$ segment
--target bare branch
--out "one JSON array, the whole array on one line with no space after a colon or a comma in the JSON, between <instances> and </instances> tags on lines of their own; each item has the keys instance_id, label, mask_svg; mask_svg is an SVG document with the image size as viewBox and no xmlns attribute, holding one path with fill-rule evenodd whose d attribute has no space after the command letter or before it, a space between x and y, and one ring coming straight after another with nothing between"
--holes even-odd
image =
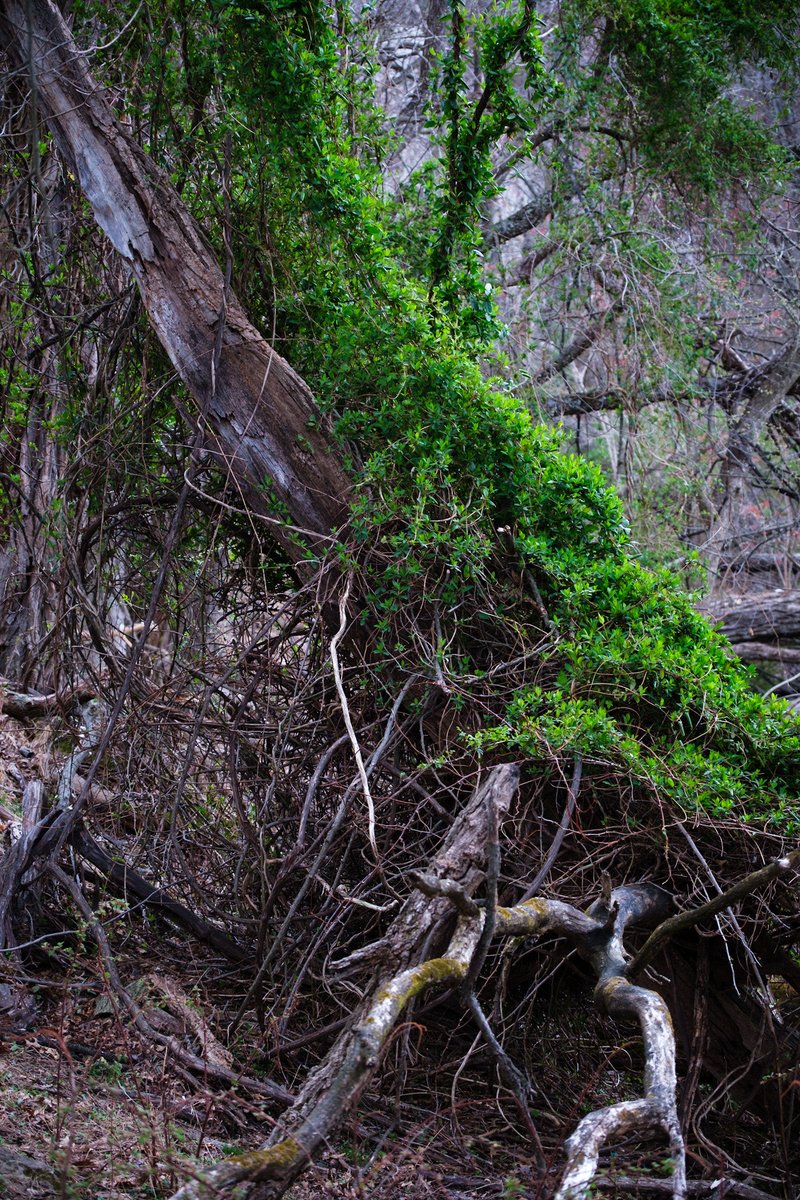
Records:
<instances>
[{"instance_id":1,"label":"bare branch","mask_svg":"<svg viewBox=\"0 0 800 1200\"><path fill-rule=\"evenodd\" d=\"M491 246L500 244L528 232L543 221L554 210L555 198L552 191L538 193L530 202L514 213L492 225L486 236L487 243Z\"/></svg>"},{"instance_id":2,"label":"bare branch","mask_svg":"<svg viewBox=\"0 0 800 1200\"><path fill-rule=\"evenodd\" d=\"M431 897L441 897L449 900L460 915L465 916L476 916L480 910L478 905L466 894L460 885L449 879L439 879L427 872L419 871L409 871L408 877L415 887L425 895Z\"/></svg>"},{"instance_id":3,"label":"bare branch","mask_svg":"<svg viewBox=\"0 0 800 1200\"><path fill-rule=\"evenodd\" d=\"M670 917L657 927L624 971L627 976L633 977L645 969L660 951L677 933L695 926L723 911L739 900L792 870L800 867L800 848L753 872L707 903L689 911Z\"/></svg>"},{"instance_id":4,"label":"bare branch","mask_svg":"<svg viewBox=\"0 0 800 1200\"><path fill-rule=\"evenodd\" d=\"M500 936L558 933L571 939L599 976L596 998L612 1016L635 1015L641 1024L645 1053L645 1097L587 1115L567 1143L568 1163L556 1200L583 1200L595 1175L601 1145L616 1133L660 1128L666 1132L675 1162L673 1196L679 1200L685 1195L684 1149L676 1108L675 1046L670 1017L663 999L648 989L635 986L624 977L625 957L622 941L627 926L658 920L671 903L668 893L654 885L640 884L616 889L585 913L563 902L533 899L511 908L497 908L495 928ZM300 1119L281 1121L269 1146L222 1162L180 1189L172 1200L201 1200L213 1190L245 1182L256 1183L255 1199L268 1200L282 1195L319 1151L378 1064L380 1053L405 1005L426 987L467 981L471 963L481 943L485 919L482 914L461 916L444 955L401 970L379 982L352 1025L311 1078L293 1110ZM430 929L430 917L412 897L385 941L396 944L399 934L420 945L419 932L409 925L409 916L428 918L422 923ZM504 811L516 782L515 768L496 768L486 787L498 790L499 811ZM460 843L480 813L493 798L482 789L468 806L454 842ZM495 1038L478 1007L480 1025L491 1044ZM507 1068L508 1060L500 1047L500 1063Z\"/></svg>"},{"instance_id":5,"label":"bare branch","mask_svg":"<svg viewBox=\"0 0 800 1200\"><path fill-rule=\"evenodd\" d=\"M582 755L575 755L573 775L568 791L568 797L560 823L544 862L521 899L526 900L537 894L552 869L569 828L576 806L581 784L583 765Z\"/></svg>"},{"instance_id":6,"label":"bare branch","mask_svg":"<svg viewBox=\"0 0 800 1200\"><path fill-rule=\"evenodd\" d=\"M43 717L57 711L65 711L75 705L82 705L95 698L96 690L89 685L81 685L58 692L43 695L6 689L6 685L0 684L0 712L18 720L23 720Z\"/></svg>"}]
</instances>

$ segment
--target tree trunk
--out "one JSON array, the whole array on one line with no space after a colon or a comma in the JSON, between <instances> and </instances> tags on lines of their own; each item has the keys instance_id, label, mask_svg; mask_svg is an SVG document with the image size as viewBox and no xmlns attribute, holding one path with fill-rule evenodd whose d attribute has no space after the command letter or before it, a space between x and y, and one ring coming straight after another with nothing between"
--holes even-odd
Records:
<instances>
[{"instance_id":1,"label":"tree trunk","mask_svg":"<svg viewBox=\"0 0 800 1200\"><path fill-rule=\"evenodd\" d=\"M704 603L703 609L711 619L721 623L722 632L736 643L777 640L784 638L796 638L800 636L800 593L796 590L776 590L741 596L731 596Z\"/></svg>"},{"instance_id":2,"label":"tree trunk","mask_svg":"<svg viewBox=\"0 0 800 1200\"><path fill-rule=\"evenodd\" d=\"M54 582L59 568L60 548L54 532L56 505L64 458L64 449L55 433L67 406L68 390L61 351L58 289L48 303L38 302L42 349L12 341L16 370L9 374L0 412L6 438L0 449L0 481L16 514L0 552L0 673L24 689L50 689L58 684L53 653L46 653L47 635L54 622ZM15 204L16 236L30 248L26 274L39 285L59 269L68 222L63 183L54 159L42 171L37 151L31 155L32 188ZM38 144L35 112L29 138Z\"/></svg>"},{"instance_id":3,"label":"tree trunk","mask_svg":"<svg viewBox=\"0 0 800 1200\"><path fill-rule=\"evenodd\" d=\"M752 485L752 458L759 439L782 402L800 378L800 348L796 331L792 340L762 370L757 384L730 431L722 463L723 497L716 519L709 534L707 545L710 576L717 595L724 586L723 563L741 530L747 504L757 503L759 498Z\"/></svg>"},{"instance_id":4,"label":"tree trunk","mask_svg":"<svg viewBox=\"0 0 800 1200\"><path fill-rule=\"evenodd\" d=\"M257 513L288 518L274 521L276 532L297 560L306 554L288 534L299 532L318 548L346 517L349 483L320 419L308 386L250 323L192 217L161 172L121 128L73 40L64 19L50 0L3 0L0 17L10 55L29 72L42 112L62 154L74 169L96 219L136 279L152 326L178 373L198 405L201 420L210 435L210 447Z\"/></svg>"}]
</instances>

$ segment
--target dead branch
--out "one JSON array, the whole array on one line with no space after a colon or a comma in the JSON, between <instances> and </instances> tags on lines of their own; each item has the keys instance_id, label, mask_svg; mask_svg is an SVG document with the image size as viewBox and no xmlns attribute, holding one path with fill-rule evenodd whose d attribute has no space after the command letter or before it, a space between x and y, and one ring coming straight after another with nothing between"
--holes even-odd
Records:
<instances>
[{"instance_id":1,"label":"dead branch","mask_svg":"<svg viewBox=\"0 0 800 1200\"><path fill-rule=\"evenodd\" d=\"M284 1116L264 1149L223 1162L179 1190L174 1200L198 1200L211 1190L245 1181L270 1183L258 1196L280 1195L301 1173L346 1112L377 1067L379 1054L406 1002L433 983L454 983L465 976L484 923L481 914L460 917L454 937L441 957L419 964L419 953L453 909L445 897L431 899L416 891L410 897L383 939L382 967L376 974L369 995L321 1064L309 1076L294 1106ZM470 896L481 882L489 798L499 816L507 812L518 784L519 769L511 765L495 768L456 819L427 873L430 877L457 880L465 896Z\"/></svg>"},{"instance_id":2,"label":"dead branch","mask_svg":"<svg viewBox=\"0 0 800 1200\"><path fill-rule=\"evenodd\" d=\"M800 664L800 648L762 642L737 642L730 647L738 657L747 662L773 661L785 664Z\"/></svg>"},{"instance_id":3,"label":"dead branch","mask_svg":"<svg viewBox=\"0 0 800 1200\"><path fill-rule=\"evenodd\" d=\"M741 596L729 596L704 602L703 609L711 619L720 622L722 632L734 642L741 643L798 636L800 632L800 593L796 590L774 590Z\"/></svg>"},{"instance_id":4,"label":"dead branch","mask_svg":"<svg viewBox=\"0 0 800 1200\"><path fill-rule=\"evenodd\" d=\"M11 688L4 682L0 687L0 712L18 720L24 720L43 717L59 711L65 712L75 705L82 705L95 698L96 690L88 685L81 685L44 695L19 691Z\"/></svg>"},{"instance_id":5,"label":"dead branch","mask_svg":"<svg viewBox=\"0 0 800 1200\"><path fill-rule=\"evenodd\" d=\"M460 885L449 879L440 879L422 871L412 871L407 874L409 879L420 892L432 898L441 897L449 900L457 912L464 916L476 916L480 910L478 905L466 894ZM347 960L343 960L342 965L348 964L358 956L363 956L363 950L350 955ZM372 949L368 946L365 950Z\"/></svg>"},{"instance_id":6,"label":"dead branch","mask_svg":"<svg viewBox=\"0 0 800 1200\"><path fill-rule=\"evenodd\" d=\"M284 1088L269 1079L250 1079L225 1066L193 1053L180 1043L175 1036L160 1033L152 1027L143 1011L122 982L102 923L98 920L77 882L52 862L47 870L68 892L86 922L88 930L98 946L107 978L115 996L127 1013L136 1029L146 1038L165 1047L176 1061L207 1080L230 1087L238 1087L277 1102L290 1103L294 1097Z\"/></svg>"},{"instance_id":7,"label":"dead branch","mask_svg":"<svg viewBox=\"0 0 800 1200\"><path fill-rule=\"evenodd\" d=\"M716 915L746 896L800 865L800 848L753 872L705 904L669 918L656 928L624 971L625 975L633 977L643 971L666 944L679 932L691 928Z\"/></svg>"},{"instance_id":8,"label":"dead branch","mask_svg":"<svg viewBox=\"0 0 800 1200\"><path fill-rule=\"evenodd\" d=\"M114 859L85 830L79 829L70 842L81 857L103 872L113 884L125 894L135 898L185 929L206 944L233 961L241 962L249 957L246 950L221 930L174 899L163 889L151 883L125 864Z\"/></svg>"},{"instance_id":9,"label":"dead branch","mask_svg":"<svg viewBox=\"0 0 800 1200\"><path fill-rule=\"evenodd\" d=\"M676 1109L675 1045L669 1013L662 998L648 989L631 985L625 977L624 933L630 925L658 922L672 904L664 889L645 884L618 888L586 914L563 902L534 899L510 908L497 908L494 927L499 936L534 936L549 932L568 937L598 973L597 1000L614 1017L636 1016L642 1029L645 1055L645 1094L642 1099L601 1109L585 1117L567 1143L568 1162L556 1200L581 1200L586 1196L596 1173L600 1149L604 1142L619 1132L663 1129L675 1160L673 1195L678 1200L685 1196L685 1151ZM270 1143L262 1149L225 1160L182 1187L172 1200L200 1200L214 1191L243 1183L255 1183L254 1200L271 1200L284 1194L325 1143L378 1064L380 1053L406 1003L431 985L466 984L471 964L481 944L486 914L460 916L453 936L443 955L400 970L377 983L350 1028L307 1083L293 1110L280 1122ZM410 915L419 912L419 901L412 897L392 930L394 940L401 931L408 936L401 945L407 955L410 940L420 944L419 934L407 925ZM496 768L488 786L502 784L497 800L509 801L509 773L514 768ZM477 816L475 797L462 817L471 812L469 821L458 822L458 842Z\"/></svg>"},{"instance_id":10,"label":"dead branch","mask_svg":"<svg viewBox=\"0 0 800 1200\"><path fill-rule=\"evenodd\" d=\"M568 798L557 830L544 862L521 899L526 900L536 895L547 878L556 860L571 823L577 802L581 784L583 768L583 760L581 755L575 755L573 774L568 790Z\"/></svg>"},{"instance_id":11,"label":"dead branch","mask_svg":"<svg viewBox=\"0 0 800 1200\"><path fill-rule=\"evenodd\" d=\"M22 799L22 820L19 824L15 819L10 827L11 843L0 865L0 951L12 951L12 960L18 960L12 917L12 909L19 900L22 882L27 879L30 850L40 818L44 792L43 785L38 781L31 781L25 788ZM31 997L23 987L11 982L3 981L0 985L0 1011L7 1013L18 1022L27 1020L33 1015L34 1005Z\"/></svg>"}]
</instances>

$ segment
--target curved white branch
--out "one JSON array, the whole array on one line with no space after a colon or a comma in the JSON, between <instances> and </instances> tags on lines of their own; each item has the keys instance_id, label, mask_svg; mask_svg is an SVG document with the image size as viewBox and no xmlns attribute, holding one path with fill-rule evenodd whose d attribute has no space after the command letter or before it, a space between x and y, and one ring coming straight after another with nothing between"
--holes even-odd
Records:
<instances>
[{"instance_id":1,"label":"curved white branch","mask_svg":"<svg viewBox=\"0 0 800 1200\"><path fill-rule=\"evenodd\" d=\"M346 630L347 624L347 606L352 583L352 576L348 575L345 586L339 600L339 608L340 624L330 643L330 656L337 690L347 731L351 744L368 810L368 830L370 844L376 863L379 863L379 854L376 841L376 823L374 803L360 746L353 726L341 673L338 655L338 646Z\"/></svg>"}]
</instances>

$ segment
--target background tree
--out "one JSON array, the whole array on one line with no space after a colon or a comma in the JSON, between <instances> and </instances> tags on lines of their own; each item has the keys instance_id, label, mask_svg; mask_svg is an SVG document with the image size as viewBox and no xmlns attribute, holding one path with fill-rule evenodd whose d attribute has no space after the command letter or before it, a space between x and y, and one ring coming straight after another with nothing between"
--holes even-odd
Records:
<instances>
[{"instance_id":1,"label":"background tree","mask_svg":"<svg viewBox=\"0 0 800 1200\"><path fill-rule=\"evenodd\" d=\"M714 592L719 615L730 609L729 594L757 593L746 605L751 620L775 624L776 645L753 647L745 653L775 656L797 628L777 613L771 589L793 584L796 529L796 405L790 360L782 352L793 345L796 197L790 156L796 141L796 112L784 29L771 11L749 31L758 67L736 66L732 80L719 73L741 34L740 14L701 8L687 24L673 13L629 6L614 9L539 7L549 93L521 81L521 59L512 57L508 73L514 103L504 110L506 124L483 144L484 156L467 154L483 207L471 243L487 261L508 334L503 341L515 385L544 419L564 420L578 450L600 463L623 497L634 535L651 562L672 564L692 584ZM444 86L458 57L463 110L484 111L494 78L484 42L485 13L453 8L453 19L471 48L461 53L440 7L383 4L372 19L382 62L379 93L389 107L398 136L387 168L406 229L414 227L414 213L433 213L441 181L453 136L431 134L446 127L451 106ZM751 122L755 112L769 121L774 142L761 158L766 174L743 166L765 134ZM408 239L424 270L425 234ZM486 273L478 269L476 297L483 304ZM699 103L705 118L686 119ZM475 124L462 120L462 140Z\"/></svg>"}]
</instances>

